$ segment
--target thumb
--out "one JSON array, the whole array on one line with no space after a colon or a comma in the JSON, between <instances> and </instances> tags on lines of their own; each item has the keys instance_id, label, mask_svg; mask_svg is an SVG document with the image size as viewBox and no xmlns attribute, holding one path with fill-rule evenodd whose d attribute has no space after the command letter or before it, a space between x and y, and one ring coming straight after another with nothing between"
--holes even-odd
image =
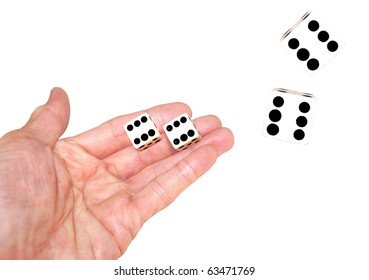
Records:
<instances>
[{"instance_id":1,"label":"thumb","mask_svg":"<svg viewBox=\"0 0 369 280\"><path fill-rule=\"evenodd\" d=\"M51 90L50 96L47 103L37 108L32 114L29 120L26 124L22 129L50 147L54 146L56 142L64 132L68 125L70 113L70 108L68 96L64 90L56 87Z\"/></svg>"}]
</instances>

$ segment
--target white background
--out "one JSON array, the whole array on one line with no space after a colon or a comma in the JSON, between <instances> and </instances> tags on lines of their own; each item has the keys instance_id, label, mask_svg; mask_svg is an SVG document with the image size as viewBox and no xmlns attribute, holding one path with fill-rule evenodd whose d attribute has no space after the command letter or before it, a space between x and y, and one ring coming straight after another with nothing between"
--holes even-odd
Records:
<instances>
[{"instance_id":1,"label":"white background","mask_svg":"<svg viewBox=\"0 0 369 280\"><path fill-rule=\"evenodd\" d=\"M0 135L23 125L34 108L46 102L51 87L62 86L69 94L72 110L70 124L64 136L71 136L93 127L113 117L167 102L182 101L192 106L194 117L215 113L234 133L236 142L233 150L220 158L212 170L189 188L169 207L147 222L121 259L113 262L87 262L38 265L32 262L0 262L2 273L13 273L14 279L34 275L47 278L53 270L53 278L81 275L96 279L99 270L105 279L115 278L112 270L120 265L141 267L168 266L206 269L210 266L256 266L256 273L249 279L368 279L369 249L368 156L368 85L369 46L366 1L286 1L68 1L4 1L0 0ZM311 141L308 145L291 144L266 138L261 134L267 99L271 90L277 86L316 94L318 101ZM344 41L347 46L316 76L308 76L280 45L280 37L308 10L317 11ZM216 279L238 279L233 275Z\"/></svg>"}]
</instances>

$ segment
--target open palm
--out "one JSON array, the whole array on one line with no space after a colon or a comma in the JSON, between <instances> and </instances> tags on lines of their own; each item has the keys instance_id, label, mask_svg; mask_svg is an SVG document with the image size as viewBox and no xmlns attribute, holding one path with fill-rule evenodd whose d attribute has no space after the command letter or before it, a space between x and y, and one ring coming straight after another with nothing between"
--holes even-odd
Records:
<instances>
[{"instance_id":1,"label":"open palm","mask_svg":"<svg viewBox=\"0 0 369 280\"><path fill-rule=\"evenodd\" d=\"M59 140L69 122L69 104L67 95L61 88L54 88L46 104L36 109L24 127L4 135L0 140L0 259L116 259L122 255L145 222L156 213L170 204L180 193L213 165L217 157L230 149L233 144L233 135L227 128L223 128L218 118L214 116L205 116L194 120L204 139L184 152L175 152L166 138L145 151L139 152L134 149L124 131L123 125L142 112L138 112L115 118L93 129L76 136ZM147 110L160 130L164 123L184 112L191 114L190 108L181 102L157 106Z\"/></svg>"}]
</instances>

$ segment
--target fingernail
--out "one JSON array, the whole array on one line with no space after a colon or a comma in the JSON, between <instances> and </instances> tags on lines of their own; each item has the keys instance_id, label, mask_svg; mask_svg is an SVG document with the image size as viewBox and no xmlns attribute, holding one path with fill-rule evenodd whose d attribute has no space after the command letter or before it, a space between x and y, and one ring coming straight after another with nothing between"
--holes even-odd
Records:
<instances>
[{"instance_id":1,"label":"fingernail","mask_svg":"<svg viewBox=\"0 0 369 280\"><path fill-rule=\"evenodd\" d=\"M56 89L58 88L55 87L51 89L48 101L46 102L49 102L50 101L52 97L57 91Z\"/></svg>"}]
</instances>

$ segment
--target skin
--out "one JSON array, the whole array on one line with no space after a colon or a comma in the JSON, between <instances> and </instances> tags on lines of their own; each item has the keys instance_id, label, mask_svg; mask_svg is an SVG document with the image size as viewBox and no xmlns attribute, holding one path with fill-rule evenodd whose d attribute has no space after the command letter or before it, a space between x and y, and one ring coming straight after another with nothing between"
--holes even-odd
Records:
<instances>
[{"instance_id":1,"label":"skin","mask_svg":"<svg viewBox=\"0 0 369 280\"><path fill-rule=\"evenodd\" d=\"M67 95L61 88L54 88L46 104L37 108L23 128L6 133L0 140L0 259L117 259L122 255L145 222L156 213L172 203L180 193L211 168L218 156L232 148L234 139L231 130L222 127L220 120L215 116L203 116L194 121L203 138L200 142L181 152L176 152L163 134L163 140L146 150L139 152L134 149L124 131L123 125L144 111L134 113L118 117L79 135L59 140L68 125L70 109ZM160 130L163 124L185 112L191 115L191 109L184 103L170 103L144 110L150 114Z\"/></svg>"}]
</instances>

